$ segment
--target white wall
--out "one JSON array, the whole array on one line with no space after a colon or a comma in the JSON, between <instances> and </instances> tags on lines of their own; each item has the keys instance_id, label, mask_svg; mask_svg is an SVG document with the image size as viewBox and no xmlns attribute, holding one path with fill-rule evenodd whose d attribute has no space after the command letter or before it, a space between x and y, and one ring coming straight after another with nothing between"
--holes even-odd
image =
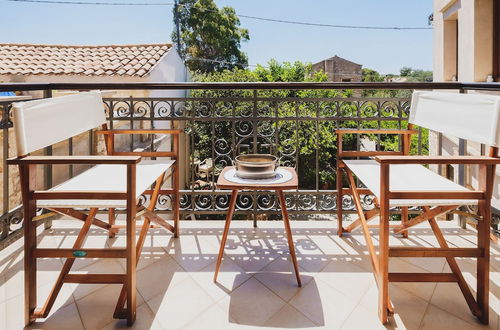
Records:
<instances>
[{"instance_id":1,"label":"white wall","mask_svg":"<svg viewBox=\"0 0 500 330\"><path fill-rule=\"evenodd\" d=\"M450 63L454 58L456 43L449 38L456 38L455 34L444 26L451 21L458 20L458 80L462 82L485 82L488 75L492 73L493 57L493 19L492 14L493 2L498 0L434 0L433 45L433 57L434 61L433 68L434 81L450 81L452 76L455 72L456 63ZM450 136L442 136L442 155L458 155L458 139ZM497 167L494 192L492 203L495 208L500 209L500 167ZM477 188L477 171L471 167L465 171L465 178L466 184ZM429 134L430 154L438 154L438 134L433 132ZM480 145L471 141L467 141L467 154L480 155ZM453 165L456 182L458 179L458 166Z\"/></svg>"}]
</instances>

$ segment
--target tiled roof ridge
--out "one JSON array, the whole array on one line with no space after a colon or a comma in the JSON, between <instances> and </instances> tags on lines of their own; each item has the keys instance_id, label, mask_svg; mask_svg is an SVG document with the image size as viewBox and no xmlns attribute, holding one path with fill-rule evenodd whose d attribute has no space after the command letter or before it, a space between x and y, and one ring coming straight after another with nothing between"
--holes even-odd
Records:
<instances>
[{"instance_id":1,"label":"tiled roof ridge","mask_svg":"<svg viewBox=\"0 0 500 330\"><path fill-rule=\"evenodd\" d=\"M148 75L173 47L171 43L112 45L60 45L34 44L0 43L0 75L51 75L106 76L128 76L143 77Z\"/></svg>"},{"instance_id":2,"label":"tiled roof ridge","mask_svg":"<svg viewBox=\"0 0 500 330\"><path fill-rule=\"evenodd\" d=\"M76 45L54 44L46 44L24 43L1 43L0 41L0 46L12 46L45 47L68 48L109 48L107 47L116 48L126 48L135 47L168 46L170 49L174 44L166 42L164 43L156 43L134 44L113 44L91 45Z\"/></svg>"}]
</instances>

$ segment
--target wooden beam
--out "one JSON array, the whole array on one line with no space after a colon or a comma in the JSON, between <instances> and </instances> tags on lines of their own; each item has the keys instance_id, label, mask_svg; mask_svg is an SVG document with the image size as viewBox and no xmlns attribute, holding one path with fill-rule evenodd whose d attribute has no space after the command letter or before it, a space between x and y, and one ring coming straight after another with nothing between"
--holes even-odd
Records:
<instances>
[{"instance_id":1,"label":"wooden beam","mask_svg":"<svg viewBox=\"0 0 500 330\"><path fill-rule=\"evenodd\" d=\"M398 151L344 151L340 153L339 152L339 156L343 158L346 157L369 157L383 155L403 155L403 153Z\"/></svg>"},{"instance_id":2,"label":"wooden beam","mask_svg":"<svg viewBox=\"0 0 500 330\"><path fill-rule=\"evenodd\" d=\"M389 249L389 257L470 257L475 258L483 256L484 252L481 248L434 248L412 247L393 247Z\"/></svg>"},{"instance_id":3,"label":"wooden beam","mask_svg":"<svg viewBox=\"0 0 500 330\"><path fill-rule=\"evenodd\" d=\"M468 199L475 200L484 199L485 194L481 191L393 191L389 192L389 199L422 199L426 200L435 199Z\"/></svg>"},{"instance_id":4,"label":"wooden beam","mask_svg":"<svg viewBox=\"0 0 500 330\"><path fill-rule=\"evenodd\" d=\"M389 273L389 281L392 282L458 282L456 275L453 273Z\"/></svg>"},{"instance_id":5,"label":"wooden beam","mask_svg":"<svg viewBox=\"0 0 500 330\"><path fill-rule=\"evenodd\" d=\"M438 206L432 209L426 209L427 211L418 216L413 218L406 223L406 224L401 226L400 229L395 230L394 233L397 234L403 232L409 228L414 226L422 222L427 221L442 214L454 209L458 207L458 205L452 205L450 206Z\"/></svg>"},{"instance_id":6,"label":"wooden beam","mask_svg":"<svg viewBox=\"0 0 500 330\"><path fill-rule=\"evenodd\" d=\"M362 225L362 222L361 217L357 217L359 218L354 221L348 226L345 229L346 232L351 232L358 227ZM364 214L366 222L368 222L379 214L379 210L378 209L374 209L366 212ZM370 226L367 227L370 228Z\"/></svg>"},{"instance_id":7,"label":"wooden beam","mask_svg":"<svg viewBox=\"0 0 500 330\"><path fill-rule=\"evenodd\" d=\"M125 274L67 274L62 281L65 283L75 283L96 284L122 284L125 282L126 278Z\"/></svg>"},{"instance_id":8,"label":"wooden beam","mask_svg":"<svg viewBox=\"0 0 500 330\"><path fill-rule=\"evenodd\" d=\"M121 248L106 249L88 248L79 249L67 248L38 248L33 251L34 258L126 258L126 250ZM85 253L80 253L76 251L82 251ZM78 256L75 256L75 251Z\"/></svg>"}]
</instances>

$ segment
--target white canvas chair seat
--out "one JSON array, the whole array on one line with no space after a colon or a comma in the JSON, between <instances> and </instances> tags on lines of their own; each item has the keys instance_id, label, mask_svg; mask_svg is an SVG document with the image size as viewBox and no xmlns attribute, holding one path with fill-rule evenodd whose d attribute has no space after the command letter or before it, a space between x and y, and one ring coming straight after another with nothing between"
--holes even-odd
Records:
<instances>
[{"instance_id":1,"label":"white canvas chair seat","mask_svg":"<svg viewBox=\"0 0 500 330\"><path fill-rule=\"evenodd\" d=\"M421 165L415 164L394 164L390 166L390 191L397 191L469 191L468 189L443 177ZM380 164L374 160L344 160L344 162L351 172L356 175L367 188L373 192L376 197L380 200ZM403 199L391 199L389 203L391 207L404 206L435 206L458 205L478 205L478 200L434 199L409 200Z\"/></svg>"},{"instance_id":2,"label":"white canvas chair seat","mask_svg":"<svg viewBox=\"0 0 500 330\"><path fill-rule=\"evenodd\" d=\"M104 191L126 192L126 165L97 165L59 185L49 190L52 191L79 191L83 192L87 191L106 192ZM136 197L138 197L154 183L157 178L174 164L174 160L151 161L143 160L137 165L136 180ZM58 208L65 208L69 207L74 208L107 208L111 207L116 208L126 208L126 200L96 200L82 199L80 200L41 200L37 201L37 207Z\"/></svg>"}]
</instances>

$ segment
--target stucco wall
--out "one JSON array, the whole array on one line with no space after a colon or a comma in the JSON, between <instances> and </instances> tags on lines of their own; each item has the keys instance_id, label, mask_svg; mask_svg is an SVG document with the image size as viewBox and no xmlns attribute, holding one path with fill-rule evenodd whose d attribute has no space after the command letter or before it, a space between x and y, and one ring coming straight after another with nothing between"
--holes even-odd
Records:
<instances>
[{"instance_id":1,"label":"stucco wall","mask_svg":"<svg viewBox=\"0 0 500 330\"><path fill-rule=\"evenodd\" d=\"M493 56L493 21L492 12L493 0L434 0L433 42L434 48L433 59L434 81L450 81L453 75L457 73L458 81L467 82L485 82L488 75L492 74ZM459 141L456 137L443 135L441 151L443 155L458 155ZM477 168L466 166L464 179L466 185L477 188ZM494 197L492 203L495 208L500 209L500 168L497 167L494 192ZM438 147L439 143L437 133L431 132L429 136L429 152L434 155L439 153ZM481 151L481 146L473 141L467 141L467 155L479 155ZM458 23L458 37L456 37L451 28L450 23ZM458 183L458 165L453 166L454 178ZM458 53L458 64L449 62L454 60L454 52ZM456 41L458 41L458 52L456 50ZM437 166L433 166L433 170L437 170Z\"/></svg>"}]
</instances>

